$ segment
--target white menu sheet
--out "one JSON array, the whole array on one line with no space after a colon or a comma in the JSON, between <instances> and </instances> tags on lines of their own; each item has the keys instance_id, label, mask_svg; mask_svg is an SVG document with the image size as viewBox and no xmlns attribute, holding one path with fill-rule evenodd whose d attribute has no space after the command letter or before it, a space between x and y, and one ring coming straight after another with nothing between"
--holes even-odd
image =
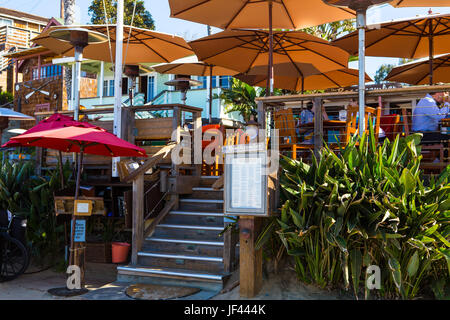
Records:
<instances>
[{"instance_id":1,"label":"white menu sheet","mask_svg":"<svg viewBox=\"0 0 450 320\"><path fill-rule=\"evenodd\" d=\"M232 158L232 168L231 179L232 183L231 202L231 208L259 209L262 208L262 199L261 195L262 179L262 158Z\"/></svg>"}]
</instances>

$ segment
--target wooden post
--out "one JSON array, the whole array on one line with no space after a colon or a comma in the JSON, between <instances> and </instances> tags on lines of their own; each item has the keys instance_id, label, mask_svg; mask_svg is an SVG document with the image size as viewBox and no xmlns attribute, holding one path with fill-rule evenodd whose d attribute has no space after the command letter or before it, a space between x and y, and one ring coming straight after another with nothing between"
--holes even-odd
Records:
<instances>
[{"instance_id":1,"label":"wooden post","mask_svg":"<svg viewBox=\"0 0 450 320\"><path fill-rule=\"evenodd\" d=\"M194 113L193 114L194 128L193 158L194 162L193 162L195 170L195 176L199 177L201 176L202 162L202 123L201 112L196 112Z\"/></svg>"},{"instance_id":2,"label":"wooden post","mask_svg":"<svg viewBox=\"0 0 450 320\"><path fill-rule=\"evenodd\" d=\"M240 296L248 298L252 298L258 294L262 287L262 249L256 250L255 246L261 226L262 218L241 216L239 220L240 234Z\"/></svg>"},{"instance_id":3,"label":"wooden post","mask_svg":"<svg viewBox=\"0 0 450 320\"><path fill-rule=\"evenodd\" d=\"M264 102L262 101L258 101L257 104L257 114L258 112L257 119L258 125L260 129L264 129L266 128L265 113L264 106Z\"/></svg>"},{"instance_id":4,"label":"wooden post","mask_svg":"<svg viewBox=\"0 0 450 320\"><path fill-rule=\"evenodd\" d=\"M133 214L132 227L132 248L131 265L137 265L138 259L138 253L142 247L143 239L143 228L144 220L143 222L144 199L144 174L141 174L133 180L132 193L133 191L133 203L132 210Z\"/></svg>"},{"instance_id":5,"label":"wooden post","mask_svg":"<svg viewBox=\"0 0 450 320\"><path fill-rule=\"evenodd\" d=\"M323 146L323 123L322 104L322 100L319 98L314 98L314 111L315 109L314 116L314 153L317 159L320 155L320 151Z\"/></svg>"},{"instance_id":6,"label":"wooden post","mask_svg":"<svg viewBox=\"0 0 450 320\"><path fill-rule=\"evenodd\" d=\"M178 145L181 141L181 111L179 107L174 107L173 110L173 123L172 128L176 133L175 132L175 136L176 137L172 136L172 141L176 142ZM172 163L172 170L171 175L173 176L177 176L178 174L178 165Z\"/></svg>"}]
</instances>

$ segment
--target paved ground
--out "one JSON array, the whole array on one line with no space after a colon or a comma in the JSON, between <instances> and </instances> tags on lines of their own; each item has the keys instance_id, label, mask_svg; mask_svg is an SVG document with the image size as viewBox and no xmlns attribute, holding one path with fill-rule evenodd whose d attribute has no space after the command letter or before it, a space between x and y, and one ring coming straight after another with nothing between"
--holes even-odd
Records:
<instances>
[{"instance_id":1,"label":"paved ground","mask_svg":"<svg viewBox=\"0 0 450 320\"><path fill-rule=\"evenodd\" d=\"M49 270L31 274L25 274L14 280L9 282L0 283L0 300L133 300L125 294L125 289L131 284L115 282L116 276L116 264L104 264L92 263L86 265L86 287L90 292L80 296L68 298L58 297L53 296L47 292L48 289L60 287L64 287L66 283L66 275ZM351 297L341 295L335 292L329 292L325 290L321 290L313 286L304 285L295 280L295 273L289 270L285 270L277 275L272 274L264 279L262 291L255 297L251 300L319 300L324 299L329 300L344 299L348 299ZM215 292L201 291L191 296L183 298L183 300L233 300L246 299L239 296L239 286L237 285L238 275L236 275L230 281L225 289L222 293Z\"/></svg>"}]
</instances>

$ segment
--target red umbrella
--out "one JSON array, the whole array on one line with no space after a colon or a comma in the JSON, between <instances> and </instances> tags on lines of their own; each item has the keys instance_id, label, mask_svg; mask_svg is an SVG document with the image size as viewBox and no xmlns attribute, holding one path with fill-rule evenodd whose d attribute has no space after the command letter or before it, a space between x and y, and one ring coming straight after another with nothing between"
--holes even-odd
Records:
<instances>
[{"instance_id":1,"label":"red umbrella","mask_svg":"<svg viewBox=\"0 0 450 320\"><path fill-rule=\"evenodd\" d=\"M79 152L77 175L76 183L75 200L78 199L81 171L82 159L84 153L116 157L122 156L127 157L147 157L145 150L119 138L102 128L93 126L85 123L79 123L75 126L69 126L61 128L24 134L14 137L14 140L18 141L21 145L42 147L54 149L65 152ZM71 248L69 262L70 266L73 260L74 242L74 232L72 232L71 239ZM72 215L72 230L75 230L76 215Z\"/></svg>"},{"instance_id":2,"label":"red umbrella","mask_svg":"<svg viewBox=\"0 0 450 320\"><path fill-rule=\"evenodd\" d=\"M86 122L79 122L74 120L73 117L64 115L62 114L56 113L48 118L41 121L36 125L25 132L22 135L36 132L60 128L75 125L82 123L87 127L95 127L95 126ZM17 147L24 146L20 142L14 139L14 136L12 139L1 146L2 148L7 147Z\"/></svg>"}]
</instances>

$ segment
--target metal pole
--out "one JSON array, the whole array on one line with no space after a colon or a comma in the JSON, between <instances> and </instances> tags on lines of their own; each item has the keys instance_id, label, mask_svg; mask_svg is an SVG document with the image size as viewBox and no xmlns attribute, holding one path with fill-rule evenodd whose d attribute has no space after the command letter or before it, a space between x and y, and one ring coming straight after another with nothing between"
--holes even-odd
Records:
<instances>
[{"instance_id":1,"label":"metal pole","mask_svg":"<svg viewBox=\"0 0 450 320\"><path fill-rule=\"evenodd\" d=\"M210 69L209 84L209 124L212 124L212 79L213 73L212 71L213 67L214 66L210 65Z\"/></svg>"},{"instance_id":2,"label":"metal pole","mask_svg":"<svg viewBox=\"0 0 450 320\"><path fill-rule=\"evenodd\" d=\"M123 48L123 36L124 4L124 0L117 0L117 13L116 36L116 40L115 65L114 88L115 99L114 102L114 126L113 130L115 135L120 138L122 137L122 114L121 110L122 106L122 70ZM117 165L120 160L119 156L112 159L112 177L118 177Z\"/></svg>"},{"instance_id":3,"label":"metal pole","mask_svg":"<svg viewBox=\"0 0 450 320\"><path fill-rule=\"evenodd\" d=\"M74 120L79 122L80 95L80 92L81 74L81 66L83 47L81 46L75 46L75 81L73 85L74 93L74 107L73 105L74 113Z\"/></svg>"},{"instance_id":4,"label":"metal pole","mask_svg":"<svg viewBox=\"0 0 450 320\"><path fill-rule=\"evenodd\" d=\"M359 89L359 135L362 136L365 130L365 37L366 15L366 9L357 9L357 27L359 35Z\"/></svg>"},{"instance_id":5,"label":"metal pole","mask_svg":"<svg viewBox=\"0 0 450 320\"><path fill-rule=\"evenodd\" d=\"M433 80L433 60L434 52L433 33L433 26L431 18L429 21L429 84L432 85L433 85L434 81Z\"/></svg>"},{"instance_id":6,"label":"metal pole","mask_svg":"<svg viewBox=\"0 0 450 320\"><path fill-rule=\"evenodd\" d=\"M266 88L266 96L271 96L273 91L273 36L272 15L272 9L273 5L272 1L268 1L269 11L269 55L268 78Z\"/></svg>"}]
</instances>

